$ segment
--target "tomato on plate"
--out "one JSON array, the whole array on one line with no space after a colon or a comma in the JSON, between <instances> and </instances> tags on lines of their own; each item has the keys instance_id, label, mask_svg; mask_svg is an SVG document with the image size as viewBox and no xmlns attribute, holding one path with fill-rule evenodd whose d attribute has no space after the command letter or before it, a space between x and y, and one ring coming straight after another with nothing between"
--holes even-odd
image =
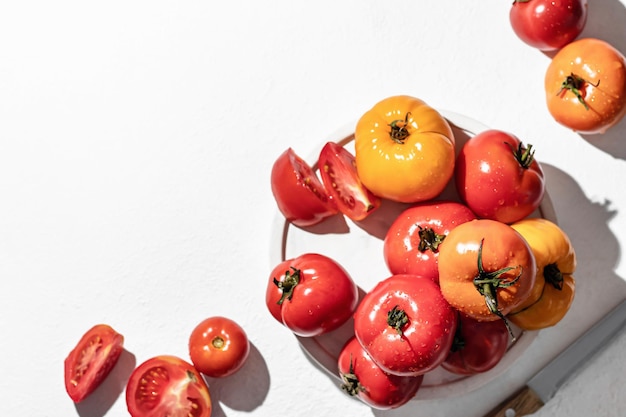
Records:
<instances>
[{"instance_id":1,"label":"tomato on plate","mask_svg":"<svg viewBox=\"0 0 626 417\"><path fill-rule=\"evenodd\" d=\"M438 264L439 246L451 230L458 225L476 218L475 214L465 205L454 201L431 201L416 204L403 211L392 223L385 236L383 248L384 259L389 269L392 274L411 274L429 277L438 283Z\"/></svg>"},{"instance_id":2,"label":"tomato on plate","mask_svg":"<svg viewBox=\"0 0 626 417\"><path fill-rule=\"evenodd\" d=\"M274 318L291 330L294 334L305 337L317 336L336 329L346 322L352 315L356 308L359 299L358 288L346 270L334 260L324 255L313 253L306 253L297 257L280 262L271 272L267 286L266 295L266 305Z\"/></svg>"},{"instance_id":3,"label":"tomato on plate","mask_svg":"<svg viewBox=\"0 0 626 417\"><path fill-rule=\"evenodd\" d=\"M620 121L626 113L626 60L623 54L606 41L592 38L584 38L575 41L562 48L553 58L547 68L544 81L547 107L553 118L562 125L582 134L602 134Z\"/></svg>"},{"instance_id":4,"label":"tomato on plate","mask_svg":"<svg viewBox=\"0 0 626 417\"><path fill-rule=\"evenodd\" d=\"M203 378L191 364L176 356L162 355L148 359L136 368L130 376L126 389L126 400L128 411L132 417L151 417L174 416L207 417L211 416L212 406L209 390Z\"/></svg>"},{"instance_id":5,"label":"tomato on plate","mask_svg":"<svg viewBox=\"0 0 626 417\"><path fill-rule=\"evenodd\" d=\"M429 278L414 275L400 274L391 276L381 281L363 297L354 315L354 329L356 338L375 363L386 372L397 375L406 376L422 375L434 369L444 361L452 345L457 321L456 313L443 297L438 285Z\"/></svg>"},{"instance_id":6,"label":"tomato on plate","mask_svg":"<svg viewBox=\"0 0 626 417\"><path fill-rule=\"evenodd\" d=\"M464 144L457 158L455 170L456 188L461 199L478 217L495 220L505 223L512 223L528 216L539 207L545 192L545 182L543 170L535 158L532 145L525 145L513 134L499 130L491 129L479 133Z\"/></svg>"},{"instance_id":7,"label":"tomato on plate","mask_svg":"<svg viewBox=\"0 0 626 417\"><path fill-rule=\"evenodd\" d=\"M189 354L194 367L200 372L210 377L223 377L231 375L238 371L244 364L250 352L250 344L246 333L240 325L231 319L220 316L215 316L204 319L196 326L191 333L189 340Z\"/></svg>"},{"instance_id":8,"label":"tomato on plate","mask_svg":"<svg viewBox=\"0 0 626 417\"><path fill-rule=\"evenodd\" d=\"M559 226L546 219L535 218L522 220L510 225L522 235L529 245L536 259L537 271L537 278L531 294L526 301L511 312L508 316L509 320L521 328L527 330L537 330L556 325L569 311L575 295L575 280L573 275L576 268L576 254L569 238Z\"/></svg>"},{"instance_id":9,"label":"tomato on plate","mask_svg":"<svg viewBox=\"0 0 626 417\"><path fill-rule=\"evenodd\" d=\"M453 229L440 247L439 260L439 282L444 298L457 310L477 320L488 321L502 319L528 298L536 280L536 263L533 253L524 238L511 226L494 220L478 219L460 225Z\"/></svg>"},{"instance_id":10,"label":"tomato on plate","mask_svg":"<svg viewBox=\"0 0 626 417\"><path fill-rule=\"evenodd\" d=\"M71 399L76 403L80 402L95 390L104 380L117 362L123 350L124 337L107 324L98 324L89 329L82 337L66 358L64 364L65 388Z\"/></svg>"},{"instance_id":11,"label":"tomato on plate","mask_svg":"<svg viewBox=\"0 0 626 417\"><path fill-rule=\"evenodd\" d=\"M415 376L403 376L393 375L385 372L374 362L354 336L348 340L341 350L338 357L338 368L342 383L341 388L351 396L356 397L373 408L381 410L395 409L405 404L415 396L423 382L423 375Z\"/></svg>"},{"instance_id":12,"label":"tomato on plate","mask_svg":"<svg viewBox=\"0 0 626 417\"><path fill-rule=\"evenodd\" d=\"M452 129L446 119L438 112L420 99L406 95L389 97L378 102L359 119L355 131L355 158L358 175L365 186L376 195L390 200L407 203L425 201L436 197L443 191L453 174L455 153L455 140Z\"/></svg>"},{"instance_id":13,"label":"tomato on plate","mask_svg":"<svg viewBox=\"0 0 626 417\"><path fill-rule=\"evenodd\" d=\"M289 148L274 161L271 173L271 189L279 209L287 220L297 226L304 227L316 224L329 217L338 213L337 208L331 200L325 188L310 165L296 154L293 149Z\"/></svg>"},{"instance_id":14,"label":"tomato on plate","mask_svg":"<svg viewBox=\"0 0 626 417\"><path fill-rule=\"evenodd\" d=\"M329 142L322 148L318 161L318 165L322 181L332 200L341 212L353 220L359 221L365 218L380 206L382 200L364 187L358 176L354 156L342 146L334 142Z\"/></svg>"},{"instance_id":15,"label":"tomato on plate","mask_svg":"<svg viewBox=\"0 0 626 417\"><path fill-rule=\"evenodd\" d=\"M562 0L558 1L548 0L515 0L510 8L509 17L510 23L515 34L526 44L543 51L552 51L563 47L576 39L584 29L586 23L588 10L587 0Z\"/></svg>"},{"instance_id":16,"label":"tomato on plate","mask_svg":"<svg viewBox=\"0 0 626 417\"><path fill-rule=\"evenodd\" d=\"M450 372L463 375L469 375L486 372L495 367L501 360L507 351L509 339L508 330L503 320L491 321L479 321L459 312L459 318L455 338L450 353L442 364L442 367Z\"/></svg>"}]
</instances>

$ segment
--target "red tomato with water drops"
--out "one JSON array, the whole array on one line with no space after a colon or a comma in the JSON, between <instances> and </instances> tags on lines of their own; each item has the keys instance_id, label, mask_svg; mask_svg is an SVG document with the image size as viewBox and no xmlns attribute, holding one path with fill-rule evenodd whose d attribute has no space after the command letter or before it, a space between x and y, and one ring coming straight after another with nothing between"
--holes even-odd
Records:
<instances>
[{"instance_id":1,"label":"red tomato with water drops","mask_svg":"<svg viewBox=\"0 0 626 417\"><path fill-rule=\"evenodd\" d=\"M104 324L98 324L87 331L68 355L64 362L65 387L68 394L74 402L79 403L96 389L104 380L116 364L123 350L123 336L114 330L111 326Z\"/></svg>"},{"instance_id":2,"label":"red tomato with water drops","mask_svg":"<svg viewBox=\"0 0 626 417\"><path fill-rule=\"evenodd\" d=\"M457 158L455 169L456 188L461 199L479 218L495 220L504 223L512 223L531 215L541 204L545 191L545 182L543 170L534 156L535 151L532 145L524 145L515 135L502 131L493 129L479 133L464 144Z\"/></svg>"},{"instance_id":3,"label":"red tomato with water drops","mask_svg":"<svg viewBox=\"0 0 626 417\"><path fill-rule=\"evenodd\" d=\"M355 335L372 360L386 372L397 375L406 376L422 375L434 369L444 361L452 345L457 319L457 314L444 298L438 285L429 278L412 275L401 274L391 276L381 281L363 297L354 315Z\"/></svg>"},{"instance_id":4,"label":"red tomato with water drops","mask_svg":"<svg viewBox=\"0 0 626 417\"><path fill-rule=\"evenodd\" d=\"M459 312L459 318L455 338L450 353L441 366L445 369L456 374L469 375L485 372L496 366L504 356L507 350L509 341L509 332L503 320L492 321L479 321Z\"/></svg>"},{"instance_id":5,"label":"red tomato with water drops","mask_svg":"<svg viewBox=\"0 0 626 417\"><path fill-rule=\"evenodd\" d=\"M516 35L525 43L540 50L549 51L560 49L576 39L584 29L586 23L588 11L587 0L515 0L512 5L509 14L510 23Z\"/></svg>"},{"instance_id":6,"label":"red tomato with water drops","mask_svg":"<svg viewBox=\"0 0 626 417\"><path fill-rule=\"evenodd\" d=\"M405 210L394 220L385 237L383 249L385 261L391 274L410 274L428 277L438 283L438 264L439 246L451 230L458 225L476 218L475 214L465 205L454 201L433 201L414 205Z\"/></svg>"},{"instance_id":7,"label":"red tomato with water drops","mask_svg":"<svg viewBox=\"0 0 626 417\"><path fill-rule=\"evenodd\" d=\"M356 308L358 301L358 287L344 268L331 258L320 254L307 253L295 258L286 260L278 264L271 272L267 286L266 295L266 305L274 318L291 330L294 334L305 337L317 336L336 329L346 322L352 315Z\"/></svg>"},{"instance_id":8,"label":"red tomato with water drops","mask_svg":"<svg viewBox=\"0 0 626 417\"><path fill-rule=\"evenodd\" d=\"M369 191L362 183L357 175L355 157L345 148L335 142L328 142L322 149L318 161L318 165L322 181L332 200L340 211L354 221L359 221L365 218L380 206L382 200Z\"/></svg>"},{"instance_id":9,"label":"red tomato with water drops","mask_svg":"<svg viewBox=\"0 0 626 417\"><path fill-rule=\"evenodd\" d=\"M271 189L279 209L287 220L297 226L303 227L315 225L328 217L335 215L338 211L323 185L309 164L296 154L290 147L279 156L273 165L271 173Z\"/></svg>"},{"instance_id":10,"label":"red tomato with water drops","mask_svg":"<svg viewBox=\"0 0 626 417\"><path fill-rule=\"evenodd\" d=\"M414 398L423 382L423 375L415 376L401 376L389 374L381 369L370 357L355 337L351 337L343 347L338 358L338 368L342 383L341 388L351 396L356 397L363 402L376 409L383 410L398 408Z\"/></svg>"}]
</instances>

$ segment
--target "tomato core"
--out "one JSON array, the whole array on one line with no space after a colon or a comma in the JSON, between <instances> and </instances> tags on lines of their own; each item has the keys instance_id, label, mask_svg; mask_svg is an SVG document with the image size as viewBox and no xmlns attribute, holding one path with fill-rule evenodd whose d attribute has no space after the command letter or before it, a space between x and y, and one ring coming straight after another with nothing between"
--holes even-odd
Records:
<instances>
[{"instance_id":1,"label":"tomato core","mask_svg":"<svg viewBox=\"0 0 626 417\"><path fill-rule=\"evenodd\" d=\"M547 283L551 284L555 288L562 291L563 285L564 280L563 275L558 267L555 263L545 265L544 270L544 277Z\"/></svg>"},{"instance_id":2,"label":"tomato core","mask_svg":"<svg viewBox=\"0 0 626 417\"><path fill-rule=\"evenodd\" d=\"M225 346L225 342L223 338L219 336L216 336L211 342L213 347L220 350L224 348Z\"/></svg>"}]
</instances>

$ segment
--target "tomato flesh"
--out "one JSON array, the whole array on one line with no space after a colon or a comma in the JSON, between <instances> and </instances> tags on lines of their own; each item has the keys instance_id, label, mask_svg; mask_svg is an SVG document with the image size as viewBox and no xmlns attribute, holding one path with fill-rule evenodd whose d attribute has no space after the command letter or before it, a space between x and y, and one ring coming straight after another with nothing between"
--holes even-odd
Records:
<instances>
[{"instance_id":1,"label":"tomato flesh","mask_svg":"<svg viewBox=\"0 0 626 417\"><path fill-rule=\"evenodd\" d=\"M123 350L124 337L106 324L98 324L87 331L65 360L64 364L65 374L65 385L67 393L74 402L79 403L90 394L101 384L117 362Z\"/></svg>"}]
</instances>

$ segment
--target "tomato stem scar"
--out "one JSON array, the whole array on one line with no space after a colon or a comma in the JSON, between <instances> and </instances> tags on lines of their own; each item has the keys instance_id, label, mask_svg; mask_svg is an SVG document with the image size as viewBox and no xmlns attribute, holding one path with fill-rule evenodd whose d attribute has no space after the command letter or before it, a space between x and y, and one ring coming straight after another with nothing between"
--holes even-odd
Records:
<instances>
[{"instance_id":1,"label":"tomato stem scar","mask_svg":"<svg viewBox=\"0 0 626 417\"><path fill-rule=\"evenodd\" d=\"M600 83L600 80L595 84L589 82L583 78L573 73L566 77L562 84L560 89L557 93L557 96L562 94L565 91L569 91L573 93L586 110L589 110L589 107L585 100L583 96L582 89L586 82L594 87L598 87Z\"/></svg>"},{"instance_id":2,"label":"tomato stem scar","mask_svg":"<svg viewBox=\"0 0 626 417\"><path fill-rule=\"evenodd\" d=\"M295 288L298 284L300 280L300 270L293 267L289 270L285 271L285 277L283 281L278 281L278 279L274 277L273 282L282 292L282 297L278 300L277 304L282 305L285 300L291 300L293 296L293 292Z\"/></svg>"},{"instance_id":3,"label":"tomato stem scar","mask_svg":"<svg viewBox=\"0 0 626 417\"><path fill-rule=\"evenodd\" d=\"M528 169L531 165L534 160L534 156L535 150L533 149L533 145L530 144L526 147L521 141L516 148L508 142L503 142L512 150L514 157L518 162L523 169Z\"/></svg>"},{"instance_id":4,"label":"tomato stem scar","mask_svg":"<svg viewBox=\"0 0 626 417\"><path fill-rule=\"evenodd\" d=\"M409 322L408 317L405 311L401 309L396 304L387 314L387 324L393 328L401 335L403 335L402 328Z\"/></svg>"},{"instance_id":5,"label":"tomato stem scar","mask_svg":"<svg viewBox=\"0 0 626 417\"><path fill-rule=\"evenodd\" d=\"M355 396L362 391L366 391L364 387L360 383L358 378L354 373L354 362L352 354L350 356L350 365L349 372L341 375L343 382L341 389L347 392L351 396Z\"/></svg>"},{"instance_id":6,"label":"tomato stem scar","mask_svg":"<svg viewBox=\"0 0 626 417\"><path fill-rule=\"evenodd\" d=\"M421 252L425 252L429 249L433 252L437 251L439 246L444 240L446 236L445 234L438 234L431 228L425 228L418 226L419 228L418 235L420 239L418 246L418 250Z\"/></svg>"},{"instance_id":7,"label":"tomato stem scar","mask_svg":"<svg viewBox=\"0 0 626 417\"><path fill-rule=\"evenodd\" d=\"M404 119L393 120L389 125L391 127L390 136L396 143L403 144L406 139L410 134L409 129L408 131L409 119L412 113L407 112Z\"/></svg>"}]
</instances>

